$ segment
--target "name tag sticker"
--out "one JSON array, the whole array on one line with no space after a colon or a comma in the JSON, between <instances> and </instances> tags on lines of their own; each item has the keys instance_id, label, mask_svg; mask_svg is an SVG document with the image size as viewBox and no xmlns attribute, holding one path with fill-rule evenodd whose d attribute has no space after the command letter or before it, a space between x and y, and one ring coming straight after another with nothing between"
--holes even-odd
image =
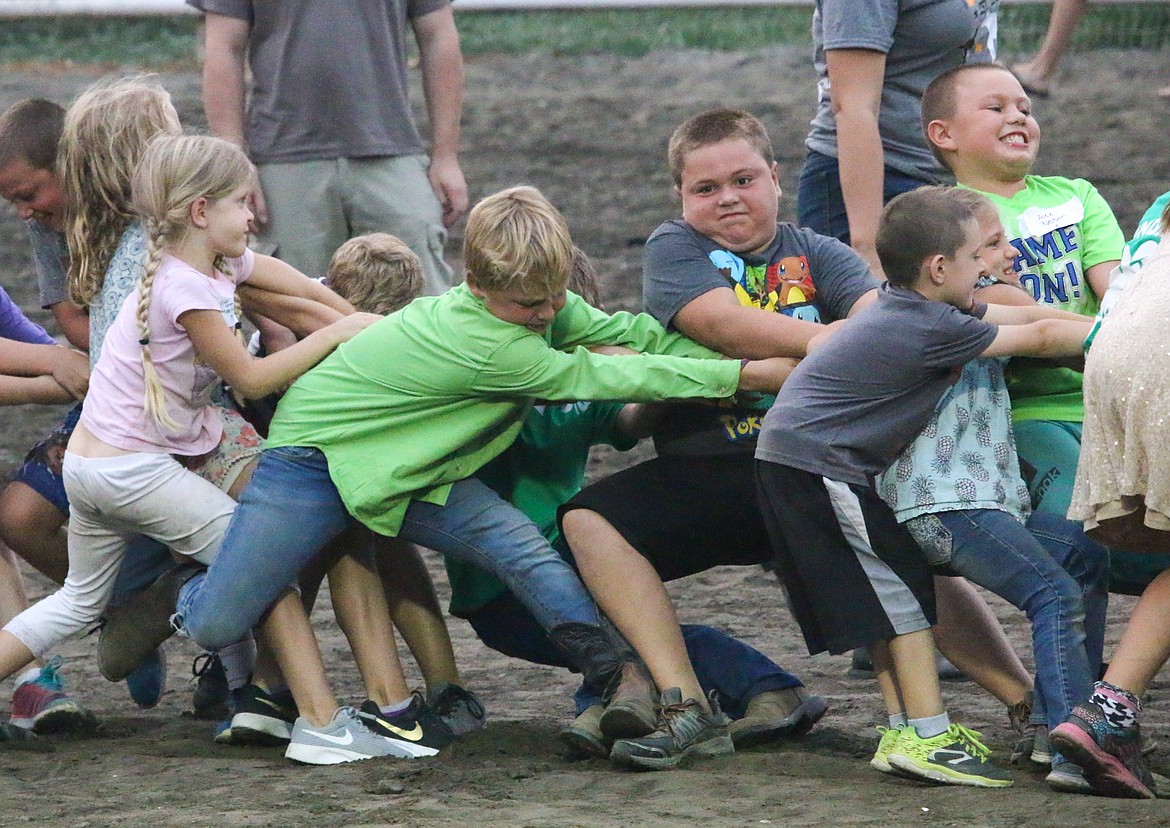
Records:
<instances>
[{"instance_id":1,"label":"name tag sticker","mask_svg":"<svg viewBox=\"0 0 1170 828\"><path fill-rule=\"evenodd\" d=\"M1040 237L1059 228L1080 224L1084 217L1084 206L1076 197L1063 204L1047 207L1032 207L1020 214L1017 221L1021 237Z\"/></svg>"}]
</instances>

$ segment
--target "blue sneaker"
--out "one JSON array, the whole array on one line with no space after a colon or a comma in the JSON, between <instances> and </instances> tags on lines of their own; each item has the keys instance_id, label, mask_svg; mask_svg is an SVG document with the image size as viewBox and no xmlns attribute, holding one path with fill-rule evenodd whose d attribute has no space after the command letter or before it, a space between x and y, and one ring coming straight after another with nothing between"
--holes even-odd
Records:
<instances>
[{"instance_id":1,"label":"blue sneaker","mask_svg":"<svg viewBox=\"0 0 1170 828\"><path fill-rule=\"evenodd\" d=\"M167 664L164 650L160 647L147 657L133 670L127 675L125 681L132 700L142 709L151 709L159 703L165 690L167 673Z\"/></svg>"}]
</instances>

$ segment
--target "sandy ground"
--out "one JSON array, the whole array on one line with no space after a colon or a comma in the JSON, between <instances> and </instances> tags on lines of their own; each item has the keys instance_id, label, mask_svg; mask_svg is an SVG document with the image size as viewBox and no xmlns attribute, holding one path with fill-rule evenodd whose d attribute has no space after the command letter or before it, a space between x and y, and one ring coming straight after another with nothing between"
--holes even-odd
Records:
<instances>
[{"instance_id":1,"label":"sandy ground","mask_svg":"<svg viewBox=\"0 0 1170 828\"><path fill-rule=\"evenodd\" d=\"M1170 824L1170 806L1054 794L1034 771L1018 770L1014 789L997 792L929 787L880 775L867 768L881 707L872 682L849 680L847 657L808 657L770 576L757 569L720 569L671 585L684 620L720 625L769 654L830 700L831 712L801 743L753 750L668 774L621 773L604 762L572 760L563 754L554 735L570 714L571 674L507 659L481 647L463 621L450 623L465 681L489 707L490 725L433 760L372 762L329 768L294 767L273 750L215 747L208 723L189 719L191 644L169 644L170 686L158 709L138 712L120 685L107 684L96 672L92 639L63 645L71 688L103 719L103 729L92 737L44 739L38 752L0 751L0 826L48 824L78 826L305 826L418 825L615 826L638 825L1068 826L1118 822L1137 825ZM469 62L463 163L475 198L520 181L539 185L564 210L577 239L607 275L607 296L613 307L636 307L640 300L640 243L661 220L677 213L664 163L665 141L677 121L712 105L734 105L758 112L773 133L785 189L792 193L814 95L806 49L779 49L748 53L664 53L633 60L600 55L573 58L489 57ZM1166 106L1140 85L1170 77L1166 53L1110 52L1073 56L1061 91L1036 106L1045 135L1038 171L1091 178L1111 202L1126 232L1170 179L1165 133ZM31 94L66 102L96 75L64 67L7 68L0 76L0 107ZM1014 741L1001 705L969 683L943 686L953 716L982 732L1001 760ZM10 211L0 215L0 282L26 307L37 306L23 230ZM61 413L57 410L24 408L5 411L0 466L10 468ZM359 678L326 606L314 618L340 699L361 701ZM201 124L197 73L184 70L164 74L187 124ZM1151 691L1146 720L1152 733L1170 745L1170 694L1163 679ZM1020 653L1030 660L1029 632L1021 615L998 600L994 604ZM1110 649L1133 602L1122 597L1111 607ZM594 465L598 474L630 460L606 455ZM1167 747L1154 758L1156 768L1170 775ZM34 575L29 586L39 596L49 585Z\"/></svg>"}]
</instances>

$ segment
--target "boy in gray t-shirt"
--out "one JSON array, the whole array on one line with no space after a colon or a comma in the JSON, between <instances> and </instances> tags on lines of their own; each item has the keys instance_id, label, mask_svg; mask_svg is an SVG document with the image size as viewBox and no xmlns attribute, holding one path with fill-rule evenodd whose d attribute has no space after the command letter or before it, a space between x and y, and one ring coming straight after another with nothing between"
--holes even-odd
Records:
<instances>
[{"instance_id":1,"label":"boy in gray t-shirt","mask_svg":"<svg viewBox=\"0 0 1170 828\"><path fill-rule=\"evenodd\" d=\"M988 270L980 257L984 246L977 219L983 198L968 191L929 186L898 197L884 210L876 244L888 282L876 302L821 342L791 374L763 422L755 454L761 502L777 554L777 565L810 652L843 652L868 644L891 722L871 763L881 772L898 771L937 782L985 787L1012 785L1011 775L987 762L988 752L969 729L951 723L942 702L933 657L934 596L930 568L917 545L873 488L873 477L885 470L928 421L942 395L967 361L977 356L1025 355L1051 357L1077 354L1090 327L1072 315L1037 308L988 306L974 303L975 282Z\"/></svg>"}]
</instances>

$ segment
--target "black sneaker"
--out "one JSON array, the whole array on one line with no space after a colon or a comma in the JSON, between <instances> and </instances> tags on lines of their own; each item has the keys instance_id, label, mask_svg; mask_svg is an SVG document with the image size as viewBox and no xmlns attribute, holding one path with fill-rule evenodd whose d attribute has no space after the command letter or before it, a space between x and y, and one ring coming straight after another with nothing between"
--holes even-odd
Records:
<instances>
[{"instance_id":1,"label":"black sneaker","mask_svg":"<svg viewBox=\"0 0 1170 828\"><path fill-rule=\"evenodd\" d=\"M228 727L217 734L215 741L220 744L270 746L287 744L291 738L293 726L298 716L297 706L288 694L270 694L254 684L248 684L233 693L234 713Z\"/></svg>"},{"instance_id":2,"label":"black sneaker","mask_svg":"<svg viewBox=\"0 0 1170 828\"><path fill-rule=\"evenodd\" d=\"M636 769L665 769L677 766L685 757L707 757L732 754L734 747L729 731L730 720L723 714L714 698L710 698L711 712L706 711L698 699L682 700L680 688L671 688L662 692L658 716L658 728L653 733L641 738L619 740L615 742L609 757L615 764Z\"/></svg>"},{"instance_id":3,"label":"black sneaker","mask_svg":"<svg viewBox=\"0 0 1170 828\"><path fill-rule=\"evenodd\" d=\"M429 693L426 702L426 707L445 723L456 737L463 736L482 729L486 722L485 708L479 698L473 693L457 685L445 682L436 686L433 692Z\"/></svg>"},{"instance_id":4,"label":"black sneaker","mask_svg":"<svg viewBox=\"0 0 1170 828\"><path fill-rule=\"evenodd\" d=\"M192 716L197 719L218 721L231 717L229 702L230 695L225 669L217 653L204 652L193 658L192 673L195 679L195 686L192 696Z\"/></svg>"},{"instance_id":5,"label":"black sneaker","mask_svg":"<svg viewBox=\"0 0 1170 828\"><path fill-rule=\"evenodd\" d=\"M415 693L407 709L391 716L385 715L375 701L367 700L361 705L357 717L373 733L395 742L401 757L406 758L416 758L434 755L452 743L455 737L449 727L437 716L427 708L421 694Z\"/></svg>"}]
</instances>

